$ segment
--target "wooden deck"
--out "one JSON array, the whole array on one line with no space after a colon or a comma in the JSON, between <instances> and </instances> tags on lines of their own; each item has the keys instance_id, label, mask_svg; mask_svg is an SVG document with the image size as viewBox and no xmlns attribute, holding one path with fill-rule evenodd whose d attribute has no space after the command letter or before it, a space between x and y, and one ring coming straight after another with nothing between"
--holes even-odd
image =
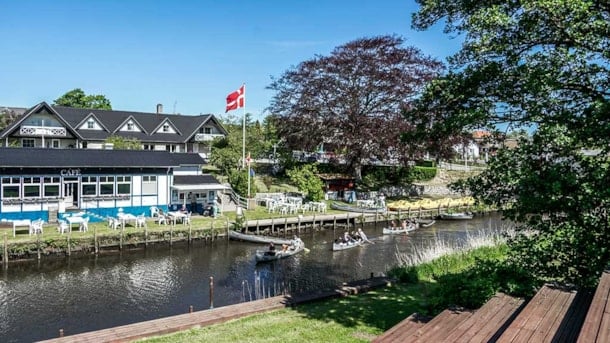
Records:
<instances>
[{"instance_id":1,"label":"wooden deck","mask_svg":"<svg viewBox=\"0 0 610 343\"><path fill-rule=\"evenodd\" d=\"M579 343L600 342L610 342L610 271L605 271L602 275L600 282L594 295L588 312L578 338L577 342Z\"/></svg>"},{"instance_id":2,"label":"wooden deck","mask_svg":"<svg viewBox=\"0 0 610 343\"><path fill-rule=\"evenodd\" d=\"M351 295L365 292L375 288L387 286L389 282L385 277L375 277L346 284L336 289L308 294L301 294L293 296L279 296L206 310L173 316L137 323L47 340L42 342L128 342L138 339L171 333L179 331L202 327L254 314L283 308L321 299Z\"/></svg>"},{"instance_id":3,"label":"wooden deck","mask_svg":"<svg viewBox=\"0 0 610 343\"><path fill-rule=\"evenodd\" d=\"M504 331L507 322L511 319L523 304L523 300L502 294L498 294L491 299L477 311L455 310L446 310L428 322L423 321L414 314L393 327L382 335L373 340L374 343L407 342L487 342L492 341Z\"/></svg>"}]
</instances>

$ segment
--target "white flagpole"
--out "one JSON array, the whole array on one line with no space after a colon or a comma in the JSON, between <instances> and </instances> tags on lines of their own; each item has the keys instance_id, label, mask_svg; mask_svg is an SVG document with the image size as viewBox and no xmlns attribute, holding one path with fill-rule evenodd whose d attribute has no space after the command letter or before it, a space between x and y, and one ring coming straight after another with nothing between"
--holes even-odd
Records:
<instances>
[{"instance_id":1,"label":"white flagpole","mask_svg":"<svg viewBox=\"0 0 610 343\"><path fill-rule=\"evenodd\" d=\"M248 198L250 198L250 182L251 178L250 161L250 156L248 156L247 167L248 179L247 177L248 183L247 190Z\"/></svg>"},{"instance_id":2,"label":"white flagpole","mask_svg":"<svg viewBox=\"0 0 610 343\"><path fill-rule=\"evenodd\" d=\"M243 115L242 136L242 168L245 168L246 161L245 160L245 150L246 130L245 126L246 124L246 112L245 103L246 105L245 96L245 83L243 86L243 98L244 102L243 111ZM239 98L238 101L238 106L239 104Z\"/></svg>"}]
</instances>

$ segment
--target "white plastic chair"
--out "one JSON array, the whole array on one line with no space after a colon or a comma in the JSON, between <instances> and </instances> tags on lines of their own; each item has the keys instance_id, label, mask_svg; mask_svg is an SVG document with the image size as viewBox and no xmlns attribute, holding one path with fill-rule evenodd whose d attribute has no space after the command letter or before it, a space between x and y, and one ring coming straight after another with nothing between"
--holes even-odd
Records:
<instances>
[{"instance_id":1,"label":"white plastic chair","mask_svg":"<svg viewBox=\"0 0 610 343\"><path fill-rule=\"evenodd\" d=\"M111 228L116 230L120 225L120 221L116 218L109 216L107 218L108 222L108 226Z\"/></svg>"},{"instance_id":2,"label":"white plastic chair","mask_svg":"<svg viewBox=\"0 0 610 343\"><path fill-rule=\"evenodd\" d=\"M163 214L158 214L157 220L156 221L159 225L163 224L166 225L168 224L166 216L162 215Z\"/></svg>"},{"instance_id":3,"label":"white plastic chair","mask_svg":"<svg viewBox=\"0 0 610 343\"><path fill-rule=\"evenodd\" d=\"M58 232L62 234L70 231L70 225L64 220L58 220Z\"/></svg>"},{"instance_id":4,"label":"white plastic chair","mask_svg":"<svg viewBox=\"0 0 610 343\"><path fill-rule=\"evenodd\" d=\"M43 232L43 225L44 221L42 219L38 219L38 220L33 221L30 223L29 232L30 235L40 233L42 234Z\"/></svg>"},{"instance_id":5,"label":"white plastic chair","mask_svg":"<svg viewBox=\"0 0 610 343\"><path fill-rule=\"evenodd\" d=\"M155 206L151 206L150 209L150 216L153 217L159 216L160 212L159 214L159 208Z\"/></svg>"},{"instance_id":6,"label":"white plastic chair","mask_svg":"<svg viewBox=\"0 0 610 343\"><path fill-rule=\"evenodd\" d=\"M188 212L186 216L181 220L183 220L183 224L186 225L191 223L191 216L192 212Z\"/></svg>"},{"instance_id":7,"label":"white plastic chair","mask_svg":"<svg viewBox=\"0 0 610 343\"><path fill-rule=\"evenodd\" d=\"M82 223L80 224L79 231L84 232L88 231L88 227L89 217L85 217L87 218L84 218Z\"/></svg>"},{"instance_id":8,"label":"white plastic chair","mask_svg":"<svg viewBox=\"0 0 610 343\"><path fill-rule=\"evenodd\" d=\"M141 227L147 227L146 218L144 214L140 214L142 215L138 215L135 222L136 228Z\"/></svg>"}]
</instances>

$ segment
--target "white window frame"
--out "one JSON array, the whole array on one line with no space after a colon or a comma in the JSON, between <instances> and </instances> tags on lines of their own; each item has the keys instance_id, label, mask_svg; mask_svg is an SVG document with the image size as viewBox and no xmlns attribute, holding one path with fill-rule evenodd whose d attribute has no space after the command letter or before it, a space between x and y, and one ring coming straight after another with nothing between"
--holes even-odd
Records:
<instances>
[{"instance_id":1,"label":"white window frame","mask_svg":"<svg viewBox=\"0 0 610 343\"><path fill-rule=\"evenodd\" d=\"M35 198L39 198L41 197L42 183L42 178L37 176L33 176L35 177L23 177L22 190L23 198L28 198L30 199ZM35 196L27 195L26 188L32 188L34 187L38 189L37 193L39 193Z\"/></svg>"},{"instance_id":2,"label":"white window frame","mask_svg":"<svg viewBox=\"0 0 610 343\"><path fill-rule=\"evenodd\" d=\"M28 147L36 147L36 142L34 138L22 138L21 141L21 146L25 148ZM26 147L25 142L31 142L32 144L31 146L27 145Z\"/></svg>"},{"instance_id":3,"label":"white window frame","mask_svg":"<svg viewBox=\"0 0 610 343\"><path fill-rule=\"evenodd\" d=\"M57 177L44 177L43 179L42 196L43 198L47 198L51 197L52 198L61 196L61 186L60 177L55 176ZM57 195L47 195L47 186L56 186L57 188Z\"/></svg>"},{"instance_id":4,"label":"white window frame","mask_svg":"<svg viewBox=\"0 0 610 343\"><path fill-rule=\"evenodd\" d=\"M98 177L96 176L82 176L81 181L81 194L84 196L97 196L99 190L97 181ZM92 194L86 193L85 190L85 186L89 186L93 185L95 190L96 191Z\"/></svg>"},{"instance_id":5,"label":"white window frame","mask_svg":"<svg viewBox=\"0 0 610 343\"><path fill-rule=\"evenodd\" d=\"M22 191L21 188L21 181L19 177L2 177L1 180L2 180L1 185L2 183L2 199L17 199L21 198ZM13 197L5 195L5 190L4 192L5 187L9 188L7 187L16 188L17 192L17 195Z\"/></svg>"},{"instance_id":6,"label":"white window frame","mask_svg":"<svg viewBox=\"0 0 610 343\"><path fill-rule=\"evenodd\" d=\"M119 195L131 195L132 189L131 182L133 177L129 176L116 176L116 194ZM129 188L130 189L126 192L122 190L123 186L125 186L126 184Z\"/></svg>"},{"instance_id":7,"label":"white window frame","mask_svg":"<svg viewBox=\"0 0 610 343\"><path fill-rule=\"evenodd\" d=\"M89 120L88 118L87 125L87 129L94 129L95 125L95 121L94 120L90 118Z\"/></svg>"},{"instance_id":8,"label":"white window frame","mask_svg":"<svg viewBox=\"0 0 610 343\"><path fill-rule=\"evenodd\" d=\"M157 175L143 175L142 178L142 195L156 195L158 191Z\"/></svg>"},{"instance_id":9,"label":"white window frame","mask_svg":"<svg viewBox=\"0 0 610 343\"><path fill-rule=\"evenodd\" d=\"M100 176L98 177L99 183L99 192L100 196L111 196L115 194L115 180L114 182L115 177L113 176ZM110 185L110 192L105 192L105 188L106 190L108 185ZM102 186L107 186L105 187Z\"/></svg>"}]
</instances>

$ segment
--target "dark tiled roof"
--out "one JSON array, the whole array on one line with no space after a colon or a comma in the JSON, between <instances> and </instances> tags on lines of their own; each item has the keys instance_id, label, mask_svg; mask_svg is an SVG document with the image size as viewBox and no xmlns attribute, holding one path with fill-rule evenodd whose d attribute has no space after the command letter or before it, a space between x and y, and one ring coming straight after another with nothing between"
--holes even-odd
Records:
<instances>
[{"instance_id":1,"label":"dark tiled roof","mask_svg":"<svg viewBox=\"0 0 610 343\"><path fill-rule=\"evenodd\" d=\"M46 107L57 113L60 119L64 121L71 131L79 138L85 140L103 140L112 135L135 138L144 143L153 142L184 143L192 139L194 135L198 133L200 128L210 122L214 123L224 135L228 133L212 114L202 115L186 115L164 114L111 110L87 109L59 106L52 106L43 102L27 110L26 114ZM90 130L81 130L77 129L85 120L92 116L108 131ZM131 118L144 132L123 132L117 131ZM18 127L25 116L5 127L0 136L4 137ZM166 122L175 128L176 133L156 133L162 124Z\"/></svg>"},{"instance_id":2,"label":"dark tiled roof","mask_svg":"<svg viewBox=\"0 0 610 343\"><path fill-rule=\"evenodd\" d=\"M210 184L216 184L220 185L220 182L213 176L209 174L205 174L203 175L175 175L173 183L175 185L189 185Z\"/></svg>"},{"instance_id":3,"label":"dark tiled roof","mask_svg":"<svg viewBox=\"0 0 610 343\"><path fill-rule=\"evenodd\" d=\"M0 148L0 168L30 168L97 167L125 167L129 168L138 167L146 168L177 167L187 165L201 165L206 164L200 155L192 153L172 153L165 151L121 150L70 149L19 148Z\"/></svg>"}]
</instances>

